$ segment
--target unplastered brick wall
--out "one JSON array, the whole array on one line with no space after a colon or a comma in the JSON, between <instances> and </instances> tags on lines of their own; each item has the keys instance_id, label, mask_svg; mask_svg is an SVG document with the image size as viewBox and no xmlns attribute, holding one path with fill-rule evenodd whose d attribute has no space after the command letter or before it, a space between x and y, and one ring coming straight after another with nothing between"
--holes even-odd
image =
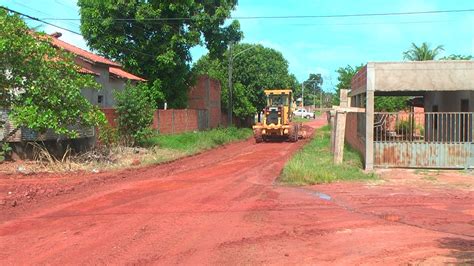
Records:
<instances>
[{"instance_id":1,"label":"unplastered brick wall","mask_svg":"<svg viewBox=\"0 0 474 266\"><path fill-rule=\"evenodd\" d=\"M347 116L346 120L345 135L345 140L350 146L358 151L365 159L365 140L364 142L365 137L364 136L360 136L357 129L358 129L358 113L348 113Z\"/></svg>"},{"instance_id":2,"label":"unplastered brick wall","mask_svg":"<svg viewBox=\"0 0 474 266\"><path fill-rule=\"evenodd\" d=\"M171 109L165 110L161 109L155 111L152 126L153 129L161 133L166 134L182 133L182 132L202 130L210 128L215 128L222 125L221 118L221 86L220 82L205 75L197 77L196 85L189 90L188 97L188 109ZM111 126L116 127L117 114L115 108L104 108L102 110Z\"/></svg>"},{"instance_id":3,"label":"unplastered brick wall","mask_svg":"<svg viewBox=\"0 0 474 266\"><path fill-rule=\"evenodd\" d=\"M154 114L153 129L161 133L166 134L170 134L181 133L191 131L196 131L204 128L199 126L199 112L202 110L190 109L170 109L168 110L157 110Z\"/></svg>"},{"instance_id":4,"label":"unplastered brick wall","mask_svg":"<svg viewBox=\"0 0 474 266\"><path fill-rule=\"evenodd\" d=\"M160 133L167 134L172 134L205 129L207 124L205 118L207 114L207 110L187 109L169 109L167 110L156 110L153 115L153 121L151 125L152 129ZM115 109L108 108L106 109L102 109L108 121L111 126L116 127L117 114Z\"/></svg>"},{"instance_id":5,"label":"unplastered brick wall","mask_svg":"<svg viewBox=\"0 0 474 266\"><path fill-rule=\"evenodd\" d=\"M191 88L188 94L188 105L189 109L207 110L207 117L203 118L207 120L207 127L212 128L218 127L221 123L221 85L219 81L211 78L205 75L197 77L197 81L195 86Z\"/></svg>"}]
</instances>

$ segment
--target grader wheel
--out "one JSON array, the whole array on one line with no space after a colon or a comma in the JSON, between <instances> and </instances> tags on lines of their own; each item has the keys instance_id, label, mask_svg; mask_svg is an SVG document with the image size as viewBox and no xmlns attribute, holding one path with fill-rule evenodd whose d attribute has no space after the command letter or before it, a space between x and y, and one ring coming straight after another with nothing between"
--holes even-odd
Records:
<instances>
[{"instance_id":1,"label":"grader wheel","mask_svg":"<svg viewBox=\"0 0 474 266\"><path fill-rule=\"evenodd\" d=\"M299 129L298 125L294 124L291 128L289 134L289 138L290 142L297 142L298 140Z\"/></svg>"},{"instance_id":2,"label":"grader wheel","mask_svg":"<svg viewBox=\"0 0 474 266\"><path fill-rule=\"evenodd\" d=\"M260 143L263 142L263 138L262 134L261 129L255 129L254 132L254 136L256 143Z\"/></svg>"}]
</instances>

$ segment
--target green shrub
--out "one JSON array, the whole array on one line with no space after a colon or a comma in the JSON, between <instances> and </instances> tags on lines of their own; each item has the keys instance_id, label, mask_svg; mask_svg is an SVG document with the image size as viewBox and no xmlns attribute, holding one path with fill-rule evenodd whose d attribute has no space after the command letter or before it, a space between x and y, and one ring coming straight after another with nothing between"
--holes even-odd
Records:
<instances>
[{"instance_id":1,"label":"green shrub","mask_svg":"<svg viewBox=\"0 0 474 266\"><path fill-rule=\"evenodd\" d=\"M0 162L2 162L6 160L11 154L12 149L9 144L8 142L3 142L0 147Z\"/></svg>"},{"instance_id":2,"label":"green shrub","mask_svg":"<svg viewBox=\"0 0 474 266\"><path fill-rule=\"evenodd\" d=\"M139 144L145 140L152 132L150 127L153 121L153 115L156 108L155 101L150 96L148 88L145 84L140 84L136 86L131 86L129 83L124 90L116 94L117 104L117 112L118 116L117 119L118 131L125 145L133 146Z\"/></svg>"},{"instance_id":3,"label":"green shrub","mask_svg":"<svg viewBox=\"0 0 474 266\"><path fill-rule=\"evenodd\" d=\"M119 141L119 135L118 130L107 123L102 123L104 124L99 125L98 132L98 139L100 144L109 147L117 145Z\"/></svg>"}]
</instances>

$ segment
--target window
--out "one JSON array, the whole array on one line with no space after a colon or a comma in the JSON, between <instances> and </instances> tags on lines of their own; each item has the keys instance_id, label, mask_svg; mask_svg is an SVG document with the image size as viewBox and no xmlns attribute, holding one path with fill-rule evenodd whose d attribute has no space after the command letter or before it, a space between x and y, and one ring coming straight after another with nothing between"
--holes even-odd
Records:
<instances>
[{"instance_id":1,"label":"window","mask_svg":"<svg viewBox=\"0 0 474 266\"><path fill-rule=\"evenodd\" d=\"M102 95L98 95L98 97L97 101L98 105L103 105L104 103L104 96Z\"/></svg>"}]
</instances>

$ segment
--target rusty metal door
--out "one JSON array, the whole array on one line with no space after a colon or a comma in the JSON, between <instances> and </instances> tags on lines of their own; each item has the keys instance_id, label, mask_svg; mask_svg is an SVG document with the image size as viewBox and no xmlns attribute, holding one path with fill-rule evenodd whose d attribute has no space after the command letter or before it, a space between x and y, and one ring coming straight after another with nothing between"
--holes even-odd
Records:
<instances>
[{"instance_id":1,"label":"rusty metal door","mask_svg":"<svg viewBox=\"0 0 474 266\"><path fill-rule=\"evenodd\" d=\"M374 124L374 165L380 167L436 168L474 168L474 152L473 135L474 113L466 112L404 112L402 113L376 113Z\"/></svg>"}]
</instances>

